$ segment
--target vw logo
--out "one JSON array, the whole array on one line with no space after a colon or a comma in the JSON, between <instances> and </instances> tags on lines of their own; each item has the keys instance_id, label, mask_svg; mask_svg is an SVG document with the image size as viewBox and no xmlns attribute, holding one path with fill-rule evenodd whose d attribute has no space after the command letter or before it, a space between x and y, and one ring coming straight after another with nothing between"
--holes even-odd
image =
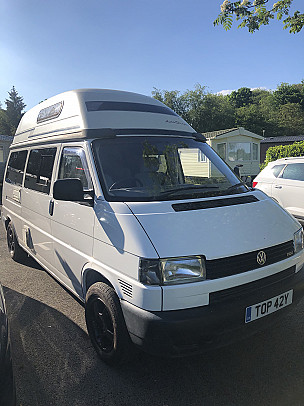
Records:
<instances>
[{"instance_id":1,"label":"vw logo","mask_svg":"<svg viewBox=\"0 0 304 406\"><path fill-rule=\"evenodd\" d=\"M263 251L259 251L257 255L257 263L260 265L264 265L266 262L266 253Z\"/></svg>"}]
</instances>

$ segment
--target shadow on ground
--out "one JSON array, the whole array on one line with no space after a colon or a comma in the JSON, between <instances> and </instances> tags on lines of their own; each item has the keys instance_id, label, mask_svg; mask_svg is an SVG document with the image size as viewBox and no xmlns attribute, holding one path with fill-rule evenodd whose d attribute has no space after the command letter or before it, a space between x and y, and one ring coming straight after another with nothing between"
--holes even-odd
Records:
<instances>
[{"instance_id":1,"label":"shadow on ground","mask_svg":"<svg viewBox=\"0 0 304 406\"><path fill-rule=\"evenodd\" d=\"M151 357L145 354L138 355L128 364L115 369L104 365L96 356L86 332L66 316L55 309L6 287L5 292L10 318L14 365L19 403L23 406L43 406L56 405L60 406L121 405L203 405L208 406L231 405L301 405L304 398L303 382L304 370L304 361L303 352L297 353L299 339L303 345L302 337L286 335L286 325L258 335L244 342L197 357L177 359L166 359Z\"/></svg>"}]
</instances>

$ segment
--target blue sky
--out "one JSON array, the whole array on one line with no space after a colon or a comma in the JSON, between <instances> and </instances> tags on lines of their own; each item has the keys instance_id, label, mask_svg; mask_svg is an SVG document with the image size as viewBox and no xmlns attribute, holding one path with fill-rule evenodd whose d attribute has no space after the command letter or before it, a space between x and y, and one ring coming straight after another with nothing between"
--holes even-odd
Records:
<instances>
[{"instance_id":1,"label":"blue sky","mask_svg":"<svg viewBox=\"0 0 304 406\"><path fill-rule=\"evenodd\" d=\"M254 34L249 34L247 30L234 27L227 32L220 26L215 28L212 23L219 13L221 0L55 0L51 1L27 0L0 0L1 31L0 48L0 98L3 108L7 93L14 85L29 109L46 98L70 89L92 87L125 90L151 95L153 88L184 91L193 88L197 82L205 86L212 92L237 89L242 87L275 89L280 82L299 83L304 77L304 31L294 35L282 29L282 24L275 21ZM294 7L303 12L303 1L294 0Z\"/></svg>"}]
</instances>

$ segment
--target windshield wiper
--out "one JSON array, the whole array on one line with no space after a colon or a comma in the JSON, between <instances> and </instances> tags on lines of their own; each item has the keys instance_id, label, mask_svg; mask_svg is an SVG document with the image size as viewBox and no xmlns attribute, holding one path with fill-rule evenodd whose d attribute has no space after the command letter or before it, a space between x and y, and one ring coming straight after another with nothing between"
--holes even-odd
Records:
<instances>
[{"instance_id":1,"label":"windshield wiper","mask_svg":"<svg viewBox=\"0 0 304 406\"><path fill-rule=\"evenodd\" d=\"M234 185L233 185L226 190L227 192L231 192L235 190L236 189L237 189L241 186L245 187L246 190L248 190L248 187L242 182L240 182L238 183Z\"/></svg>"},{"instance_id":2,"label":"windshield wiper","mask_svg":"<svg viewBox=\"0 0 304 406\"><path fill-rule=\"evenodd\" d=\"M196 185L190 185L186 186L180 187L173 189L171 189L160 192L160 195L170 195L181 191L195 189L193 190L206 189L219 189L219 187L218 186L214 186Z\"/></svg>"}]
</instances>

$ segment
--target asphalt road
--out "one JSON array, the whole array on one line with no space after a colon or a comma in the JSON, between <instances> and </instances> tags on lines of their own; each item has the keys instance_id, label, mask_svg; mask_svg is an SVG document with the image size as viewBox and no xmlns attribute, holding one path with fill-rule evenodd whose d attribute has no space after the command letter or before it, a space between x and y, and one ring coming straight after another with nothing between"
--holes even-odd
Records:
<instances>
[{"instance_id":1,"label":"asphalt road","mask_svg":"<svg viewBox=\"0 0 304 406\"><path fill-rule=\"evenodd\" d=\"M304 405L304 301L282 319L282 323L239 343L195 357L178 359L167 359L154 357L144 354L138 354L132 362L116 369L106 366L97 358L87 335L84 317L84 309L80 303L31 259L25 264L19 264L12 261L7 252L4 230L1 224L0 229L0 280L4 287L11 329L14 367L17 387L18 405L27 406L90 406L100 405L115 406L138 405L176 406L181 405L220 406L251 405L300 406Z\"/></svg>"}]
</instances>

